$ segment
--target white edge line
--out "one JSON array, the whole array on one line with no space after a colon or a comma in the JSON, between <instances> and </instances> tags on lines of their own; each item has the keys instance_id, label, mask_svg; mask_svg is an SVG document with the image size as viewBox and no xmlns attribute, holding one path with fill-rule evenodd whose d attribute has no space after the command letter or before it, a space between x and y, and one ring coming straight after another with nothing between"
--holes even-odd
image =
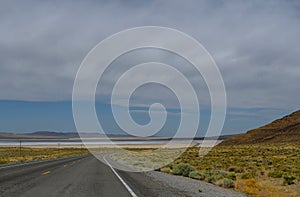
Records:
<instances>
[{"instance_id":1,"label":"white edge line","mask_svg":"<svg viewBox=\"0 0 300 197\"><path fill-rule=\"evenodd\" d=\"M122 183L131 195L131 196L136 197L138 196L134 193L134 192L127 184L120 176L111 165L106 159L105 157L107 156L104 156L103 158L104 160L114 173Z\"/></svg>"}]
</instances>

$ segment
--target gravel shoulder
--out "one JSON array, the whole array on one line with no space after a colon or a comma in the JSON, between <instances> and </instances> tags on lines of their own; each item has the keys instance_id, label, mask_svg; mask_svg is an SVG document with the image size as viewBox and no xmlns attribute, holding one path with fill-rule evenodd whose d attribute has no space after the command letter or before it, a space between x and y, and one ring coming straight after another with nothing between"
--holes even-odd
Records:
<instances>
[{"instance_id":1,"label":"gravel shoulder","mask_svg":"<svg viewBox=\"0 0 300 197\"><path fill-rule=\"evenodd\" d=\"M211 196L218 197L243 197L250 196L248 195L231 190L219 187L209 183L202 181L195 180L190 178L179 176L177 176L161 172L153 171L149 172L147 172L146 175L151 177L151 178L156 180L169 187L172 187L177 189L188 196L192 196L211 197ZM201 192L198 191L201 190Z\"/></svg>"},{"instance_id":2,"label":"gravel shoulder","mask_svg":"<svg viewBox=\"0 0 300 197\"><path fill-rule=\"evenodd\" d=\"M202 197L245 197L250 196L233 190L223 188L206 182L193 179L187 177L179 176L174 175L156 171L151 171L147 172L143 172L137 173L150 178L148 179L153 181L151 182L156 182L160 184L164 188L172 188L173 193L172 196L188 196L195 197L193 196ZM106 157L113 166L119 169L123 170L127 168L128 169L124 171L134 171L131 166L124 166L124 162L114 160L108 153Z\"/></svg>"}]
</instances>

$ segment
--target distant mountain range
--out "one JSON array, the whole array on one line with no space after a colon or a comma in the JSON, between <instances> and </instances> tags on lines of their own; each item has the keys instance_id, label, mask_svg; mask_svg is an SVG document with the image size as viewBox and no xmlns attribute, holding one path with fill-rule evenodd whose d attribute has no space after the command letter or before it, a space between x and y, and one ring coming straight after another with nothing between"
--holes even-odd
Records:
<instances>
[{"instance_id":1,"label":"distant mountain range","mask_svg":"<svg viewBox=\"0 0 300 197\"><path fill-rule=\"evenodd\" d=\"M290 142L300 142L300 110L293 113L282 118L276 120L264 126L249 131L245 133L234 136L220 143L220 145L231 145L244 144L267 143Z\"/></svg>"},{"instance_id":2,"label":"distant mountain range","mask_svg":"<svg viewBox=\"0 0 300 197\"><path fill-rule=\"evenodd\" d=\"M39 131L35 132L29 133L24 133L18 134L6 132L0 132L0 139L58 139L73 138L77 138L79 137L78 133L57 132L51 131Z\"/></svg>"},{"instance_id":3,"label":"distant mountain range","mask_svg":"<svg viewBox=\"0 0 300 197\"><path fill-rule=\"evenodd\" d=\"M45 131L35 131L37 132L27 133L21 133L19 134L7 132L0 132L0 139L65 139L76 138L80 138L79 134L76 132L65 132ZM129 138L135 140L147 140L156 139L161 140L159 139L168 140L173 138L171 137L154 137L144 138L125 135L108 134L107 136L109 137L116 138ZM235 135L221 135L223 136L213 137L208 137L204 139L208 140L225 140ZM95 133L90 133L85 135L85 137L99 137L99 134ZM198 140L202 140L205 138L203 137L196 137L193 139ZM190 139L188 138L179 138L182 139ZM100 137L102 137L101 134ZM104 134L103 137L105 137Z\"/></svg>"},{"instance_id":4,"label":"distant mountain range","mask_svg":"<svg viewBox=\"0 0 300 197\"><path fill-rule=\"evenodd\" d=\"M217 140L215 139L225 140L218 145L227 145L250 144L260 143L289 142L300 142L300 110L293 113L282 118L276 120L264 126L254 129L242 134L232 135L225 135L217 137L209 137L205 139L209 140ZM0 132L0 139L61 139L80 138L79 134L76 132L66 132L44 131L35 131L37 132L17 134L8 132ZM109 137L122 138L129 138L133 140L162 139L171 139L171 137L159 137L143 138L139 138L127 135L108 135ZM99 134L94 133L90 133L85 136L88 137L99 137ZM195 140L200 140L204 139L204 137L196 137ZM179 139L185 139L184 137Z\"/></svg>"},{"instance_id":5,"label":"distant mountain range","mask_svg":"<svg viewBox=\"0 0 300 197\"><path fill-rule=\"evenodd\" d=\"M80 138L79 134L76 132L66 132L46 131L35 131L37 132L27 133L17 133L4 132L0 132L0 139L65 139L76 138ZM96 133L88 133L85 135L86 134L82 134L82 136L89 137L100 137L102 136ZM109 135L107 136L114 137L125 137L125 135Z\"/></svg>"}]
</instances>

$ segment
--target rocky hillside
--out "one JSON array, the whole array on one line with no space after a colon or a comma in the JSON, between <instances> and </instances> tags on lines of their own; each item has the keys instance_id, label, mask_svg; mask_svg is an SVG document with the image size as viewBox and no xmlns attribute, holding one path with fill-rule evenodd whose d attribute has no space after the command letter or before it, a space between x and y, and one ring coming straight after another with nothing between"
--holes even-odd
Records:
<instances>
[{"instance_id":1,"label":"rocky hillside","mask_svg":"<svg viewBox=\"0 0 300 197\"><path fill-rule=\"evenodd\" d=\"M272 122L271 123L261 127L253 130L251 130L243 134L237 135L222 142L220 145L225 145L248 144L262 143L285 142L300 142L300 110L293 113L282 118L276 120Z\"/></svg>"}]
</instances>

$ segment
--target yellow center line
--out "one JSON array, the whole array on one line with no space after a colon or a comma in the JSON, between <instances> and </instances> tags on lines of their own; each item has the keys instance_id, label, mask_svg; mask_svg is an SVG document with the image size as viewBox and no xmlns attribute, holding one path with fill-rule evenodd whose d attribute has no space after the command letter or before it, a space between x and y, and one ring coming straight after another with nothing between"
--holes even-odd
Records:
<instances>
[{"instance_id":1,"label":"yellow center line","mask_svg":"<svg viewBox=\"0 0 300 197\"><path fill-rule=\"evenodd\" d=\"M45 171L47 172L43 172L42 175L45 175L50 173L52 171Z\"/></svg>"}]
</instances>

